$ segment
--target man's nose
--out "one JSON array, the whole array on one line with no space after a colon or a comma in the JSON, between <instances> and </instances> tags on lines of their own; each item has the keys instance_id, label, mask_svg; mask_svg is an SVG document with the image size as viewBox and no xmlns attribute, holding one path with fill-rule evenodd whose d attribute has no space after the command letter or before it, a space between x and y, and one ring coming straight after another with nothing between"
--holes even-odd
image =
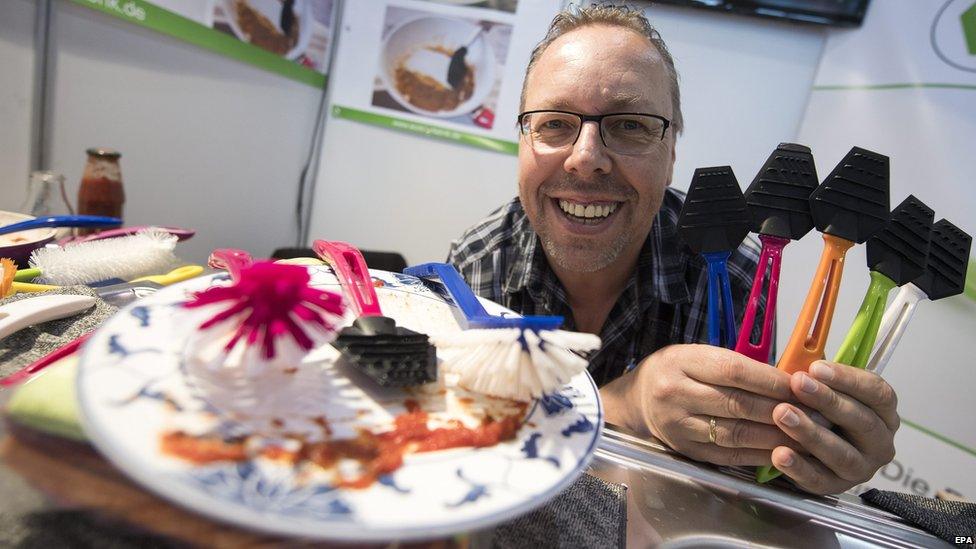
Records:
<instances>
[{"instance_id":1,"label":"man's nose","mask_svg":"<svg viewBox=\"0 0 976 549\"><path fill-rule=\"evenodd\" d=\"M578 138L564 164L564 169L568 172L574 173L584 178L596 173L609 173L611 169L611 161L600 135L600 128L598 123L590 120L582 125Z\"/></svg>"}]
</instances>

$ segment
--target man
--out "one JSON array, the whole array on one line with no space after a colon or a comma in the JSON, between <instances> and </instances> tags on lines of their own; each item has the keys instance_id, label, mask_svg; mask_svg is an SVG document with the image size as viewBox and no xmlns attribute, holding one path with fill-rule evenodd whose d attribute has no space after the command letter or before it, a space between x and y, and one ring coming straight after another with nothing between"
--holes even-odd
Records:
<instances>
[{"instance_id":1,"label":"man","mask_svg":"<svg viewBox=\"0 0 976 549\"><path fill-rule=\"evenodd\" d=\"M725 349L694 344L702 338L706 306L707 267L676 239L676 220L684 196L670 188L677 135L682 129L679 92L673 61L662 39L639 12L602 5L560 14L532 55L523 86L519 157L519 196L453 242L449 259L479 294L524 314L558 314L567 317L567 328L600 335L605 345L591 361L590 370L600 386L608 421L657 438L690 457L714 463L755 466L773 464L803 489L820 494L841 492L868 479L894 456L893 435L899 424L894 390L875 374L818 360L807 373L790 375ZM757 264L755 245L747 241L730 259L733 293L741 311Z\"/></svg>"}]
</instances>

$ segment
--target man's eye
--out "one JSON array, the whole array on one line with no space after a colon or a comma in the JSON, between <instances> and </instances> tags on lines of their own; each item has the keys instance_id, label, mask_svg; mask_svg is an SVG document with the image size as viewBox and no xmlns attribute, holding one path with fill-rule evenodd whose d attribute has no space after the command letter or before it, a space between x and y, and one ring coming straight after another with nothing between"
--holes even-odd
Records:
<instances>
[{"instance_id":1,"label":"man's eye","mask_svg":"<svg viewBox=\"0 0 976 549\"><path fill-rule=\"evenodd\" d=\"M559 130L566 129L567 125L565 121L556 119L557 120L552 120L544 121L541 128L543 130Z\"/></svg>"},{"instance_id":2,"label":"man's eye","mask_svg":"<svg viewBox=\"0 0 976 549\"><path fill-rule=\"evenodd\" d=\"M635 119L624 119L616 122L614 129L626 132L635 133L639 133L648 131L647 126L640 121Z\"/></svg>"}]
</instances>

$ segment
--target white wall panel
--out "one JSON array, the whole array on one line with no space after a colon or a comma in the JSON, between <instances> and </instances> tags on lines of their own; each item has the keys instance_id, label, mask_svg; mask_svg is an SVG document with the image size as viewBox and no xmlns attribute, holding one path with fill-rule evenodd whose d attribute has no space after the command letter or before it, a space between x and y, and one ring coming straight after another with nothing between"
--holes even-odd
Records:
<instances>
[{"instance_id":1,"label":"white wall panel","mask_svg":"<svg viewBox=\"0 0 976 549\"><path fill-rule=\"evenodd\" d=\"M32 84L34 76L33 36L35 7L33 0L6 0L0 3L0 209L16 210L23 202L30 166L30 134L33 104L32 97Z\"/></svg>"},{"instance_id":2,"label":"white wall panel","mask_svg":"<svg viewBox=\"0 0 976 549\"><path fill-rule=\"evenodd\" d=\"M50 159L52 167L65 173L73 197L85 163L85 148L93 146L108 146L122 151L121 164L127 198L125 214L127 224L168 224L197 229L197 237L181 245L180 256L202 262L213 247L238 247L266 256L276 247L293 245L297 232L294 214L300 171L307 155L320 95L319 90L73 4L57 1L52 30L55 39L50 120Z\"/></svg>"}]
</instances>

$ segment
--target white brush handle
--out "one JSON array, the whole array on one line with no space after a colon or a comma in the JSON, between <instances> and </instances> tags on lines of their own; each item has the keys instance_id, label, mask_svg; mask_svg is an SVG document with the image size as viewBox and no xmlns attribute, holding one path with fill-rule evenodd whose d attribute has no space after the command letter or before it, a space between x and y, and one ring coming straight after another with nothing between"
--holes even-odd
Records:
<instances>
[{"instance_id":1,"label":"white brush handle","mask_svg":"<svg viewBox=\"0 0 976 549\"><path fill-rule=\"evenodd\" d=\"M69 317L91 308L96 302L96 298L90 296L74 295L44 295L20 300L0 307L0 340L26 327L52 320Z\"/></svg>"},{"instance_id":2,"label":"white brush handle","mask_svg":"<svg viewBox=\"0 0 976 549\"><path fill-rule=\"evenodd\" d=\"M920 301L927 299L927 294L911 282L900 288L893 301L886 309L879 328L879 343L866 369L881 375L906 329Z\"/></svg>"}]
</instances>

